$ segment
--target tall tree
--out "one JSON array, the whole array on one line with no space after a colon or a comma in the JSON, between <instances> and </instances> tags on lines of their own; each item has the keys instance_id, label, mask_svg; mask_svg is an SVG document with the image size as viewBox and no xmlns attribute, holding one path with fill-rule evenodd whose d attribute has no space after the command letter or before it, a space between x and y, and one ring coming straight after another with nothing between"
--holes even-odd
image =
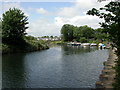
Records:
<instances>
[{"instance_id":1,"label":"tall tree","mask_svg":"<svg viewBox=\"0 0 120 90\"><path fill-rule=\"evenodd\" d=\"M11 9L11 8L3 14L2 23L2 31L3 29L2 34L3 42L5 43L16 44L22 40L22 38L26 33L26 29L29 27L25 26L28 24L28 19L25 15L20 9L15 8Z\"/></svg>"},{"instance_id":2,"label":"tall tree","mask_svg":"<svg viewBox=\"0 0 120 90\"><path fill-rule=\"evenodd\" d=\"M94 30L95 34L94 35L95 39L101 40L105 39L108 40L109 33L108 35L108 33L104 33L104 29L100 28L98 28Z\"/></svg>"},{"instance_id":3,"label":"tall tree","mask_svg":"<svg viewBox=\"0 0 120 90\"><path fill-rule=\"evenodd\" d=\"M102 27L106 30L103 30L108 33L109 33L109 38L113 41L114 45L114 47L115 47L117 48L116 53L118 57L116 68L116 81L115 88L118 90L120 89L120 2L118 1L113 1L115 2L111 2L108 4L104 6L106 7L102 8L101 8L98 10L94 8L93 9L88 11L87 14L95 16L93 15L95 15L99 17L99 18L103 18L105 22L100 23L101 27ZM103 13L103 12L100 11L107 11Z\"/></svg>"},{"instance_id":4,"label":"tall tree","mask_svg":"<svg viewBox=\"0 0 120 90\"><path fill-rule=\"evenodd\" d=\"M72 41L73 39L73 30L74 26L72 25L67 24L63 25L63 26L61 30L61 33L63 36L64 41Z\"/></svg>"},{"instance_id":5,"label":"tall tree","mask_svg":"<svg viewBox=\"0 0 120 90\"><path fill-rule=\"evenodd\" d=\"M90 27L89 28L86 24L85 26L77 27L74 28L74 34L73 32L74 37L77 41L82 37L87 38L85 39L89 39L93 38L94 34L94 30Z\"/></svg>"},{"instance_id":6,"label":"tall tree","mask_svg":"<svg viewBox=\"0 0 120 90\"><path fill-rule=\"evenodd\" d=\"M82 37L86 37L84 38L89 39L93 38L94 34L94 32L92 28L87 26L86 24L85 26L81 26Z\"/></svg>"},{"instance_id":7,"label":"tall tree","mask_svg":"<svg viewBox=\"0 0 120 90\"><path fill-rule=\"evenodd\" d=\"M75 41L79 41L80 37L82 37L82 34L81 27L75 27L74 30L73 34L74 38L75 39L77 40Z\"/></svg>"}]
</instances>

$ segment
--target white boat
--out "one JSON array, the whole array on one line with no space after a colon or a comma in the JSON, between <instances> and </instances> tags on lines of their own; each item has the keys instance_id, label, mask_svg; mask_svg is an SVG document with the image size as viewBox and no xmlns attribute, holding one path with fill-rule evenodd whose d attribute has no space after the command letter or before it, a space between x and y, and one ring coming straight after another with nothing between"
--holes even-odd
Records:
<instances>
[{"instance_id":1,"label":"white boat","mask_svg":"<svg viewBox=\"0 0 120 90\"><path fill-rule=\"evenodd\" d=\"M90 43L82 43L81 46L90 46Z\"/></svg>"},{"instance_id":2,"label":"white boat","mask_svg":"<svg viewBox=\"0 0 120 90\"><path fill-rule=\"evenodd\" d=\"M91 43L90 46L97 46L97 44L95 43Z\"/></svg>"},{"instance_id":3,"label":"white boat","mask_svg":"<svg viewBox=\"0 0 120 90\"><path fill-rule=\"evenodd\" d=\"M99 46L102 46L102 43L99 43Z\"/></svg>"},{"instance_id":4,"label":"white boat","mask_svg":"<svg viewBox=\"0 0 120 90\"><path fill-rule=\"evenodd\" d=\"M101 49L105 49L106 47L104 44L100 43L99 44L99 48Z\"/></svg>"},{"instance_id":5,"label":"white boat","mask_svg":"<svg viewBox=\"0 0 120 90\"><path fill-rule=\"evenodd\" d=\"M66 44L69 44L67 45L79 46L81 45L81 43L75 42L71 42Z\"/></svg>"}]
</instances>

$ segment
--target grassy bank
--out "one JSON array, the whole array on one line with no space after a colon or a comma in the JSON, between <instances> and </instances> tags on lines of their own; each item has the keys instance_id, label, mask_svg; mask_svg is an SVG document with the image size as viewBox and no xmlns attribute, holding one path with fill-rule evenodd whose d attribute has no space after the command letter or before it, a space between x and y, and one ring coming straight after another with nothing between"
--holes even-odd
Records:
<instances>
[{"instance_id":1,"label":"grassy bank","mask_svg":"<svg viewBox=\"0 0 120 90\"><path fill-rule=\"evenodd\" d=\"M59 45L64 44L64 42L60 40L61 41L51 41L50 40L49 45L54 45L55 44Z\"/></svg>"},{"instance_id":2,"label":"grassy bank","mask_svg":"<svg viewBox=\"0 0 120 90\"><path fill-rule=\"evenodd\" d=\"M16 45L12 44L14 45L2 43L0 46L0 50L1 50L3 54L11 53L22 52L29 52L41 50L48 49L49 48L45 41L39 40L38 40L35 38L31 36L25 36L24 38L24 42L18 45Z\"/></svg>"}]
</instances>

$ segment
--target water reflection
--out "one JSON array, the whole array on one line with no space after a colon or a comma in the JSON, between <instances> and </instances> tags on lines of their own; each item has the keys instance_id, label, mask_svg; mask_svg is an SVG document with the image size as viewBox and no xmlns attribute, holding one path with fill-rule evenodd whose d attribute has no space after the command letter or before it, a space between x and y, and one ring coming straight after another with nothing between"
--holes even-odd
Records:
<instances>
[{"instance_id":1,"label":"water reflection","mask_svg":"<svg viewBox=\"0 0 120 90\"><path fill-rule=\"evenodd\" d=\"M0 53L0 90L2 89L2 55Z\"/></svg>"},{"instance_id":2,"label":"water reflection","mask_svg":"<svg viewBox=\"0 0 120 90\"><path fill-rule=\"evenodd\" d=\"M96 46L92 47L86 46L88 47L76 46L69 46L71 45L67 46L69 45L63 45L65 46L61 46L64 53L65 54L67 55L72 54L81 54L93 51L97 50L97 47Z\"/></svg>"},{"instance_id":3,"label":"water reflection","mask_svg":"<svg viewBox=\"0 0 120 90\"><path fill-rule=\"evenodd\" d=\"M2 59L4 60L2 64L2 71L3 69L2 78L2 85L3 89L5 86L6 88L11 87L11 88L14 87L12 88L16 87L17 89L18 85L20 87L26 87L24 85L26 76L25 75L24 60L24 58L26 54L25 53L23 54L13 54L5 56L4 55Z\"/></svg>"},{"instance_id":4,"label":"water reflection","mask_svg":"<svg viewBox=\"0 0 120 90\"><path fill-rule=\"evenodd\" d=\"M103 68L102 64L104 60L106 60L108 56L108 51L106 50L98 50L97 47L91 47L93 48L88 47L84 48L84 47L61 46L54 46L50 48L51 49L41 51L26 53L20 53L16 54L4 55L2 59L3 63L3 87L8 88L53 88L66 88L64 87L71 88L85 88L89 87L91 88L95 87L95 83L98 79L100 72L101 74L101 69Z\"/></svg>"}]
</instances>

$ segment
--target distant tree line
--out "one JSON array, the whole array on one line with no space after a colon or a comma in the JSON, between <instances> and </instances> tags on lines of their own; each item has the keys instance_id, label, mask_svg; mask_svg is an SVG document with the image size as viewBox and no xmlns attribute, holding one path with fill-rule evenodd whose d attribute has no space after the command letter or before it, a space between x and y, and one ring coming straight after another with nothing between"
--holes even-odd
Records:
<instances>
[{"instance_id":1,"label":"distant tree line","mask_svg":"<svg viewBox=\"0 0 120 90\"><path fill-rule=\"evenodd\" d=\"M105 39L103 40L107 39L107 35L108 37L107 33L103 33L103 29L102 28L94 29L90 27L86 26L88 25L77 27L78 26L69 25L71 24L67 24L63 25L63 27L61 29L62 39L65 41L74 41L87 42L91 39L94 40L98 40L96 39L101 40L102 40Z\"/></svg>"}]
</instances>

